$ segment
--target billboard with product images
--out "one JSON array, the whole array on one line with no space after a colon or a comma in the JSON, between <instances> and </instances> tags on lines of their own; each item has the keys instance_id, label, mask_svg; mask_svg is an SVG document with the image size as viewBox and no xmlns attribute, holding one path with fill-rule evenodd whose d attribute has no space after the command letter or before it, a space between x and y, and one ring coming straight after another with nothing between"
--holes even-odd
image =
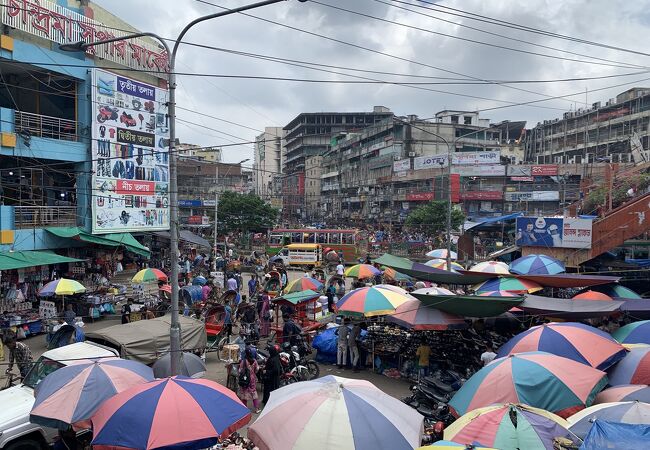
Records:
<instances>
[{"instance_id":1,"label":"billboard with product images","mask_svg":"<svg viewBox=\"0 0 650 450\"><path fill-rule=\"evenodd\" d=\"M100 69L92 69L92 152L93 169L92 182L92 232L96 234L120 232L163 230L169 229L169 158L167 146L169 135L167 111L168 94L166 90Z\"/></svg>"},{"instance_id":2,"label":"billboard with product images","mask_svg":"<svg viewBox=\"0 0 650 450\"><path fill-rule=\"evenodd\" d=\"M586 249L591 247L592 237L592 219L544 217L518 217L516 223L516 244L520 246L530 246L564 248L573 248Z\"/></svg>"}]
</instances>

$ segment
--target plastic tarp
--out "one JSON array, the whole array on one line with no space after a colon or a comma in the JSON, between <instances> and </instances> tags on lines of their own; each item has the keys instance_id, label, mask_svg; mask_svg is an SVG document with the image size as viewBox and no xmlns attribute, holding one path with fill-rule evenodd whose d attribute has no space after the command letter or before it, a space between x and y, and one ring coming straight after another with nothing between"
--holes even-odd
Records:
<instances>
[{"instance_id":1,"label":"plastic tarp","mask_svg":"<svg viewBox=\"0 0 650 450\"><path fill-rule=\"evenodd\" d=\"M61 256L49 251L16 251L12 252L4 252L0 253L0 270L6 270L30 267L54 264L76 262L79 262L84 260L62 256Z\"/></svg>"},{"instance_id":2,"label":"plastic tarp","mask_svg":"<svg viewBox=\"0 0 650 450\"><path fill-rule=\"evenodd\" d=\"M337 355L337 338L336 332L339 327L332 327L321 332L312 340L312 347L317 350L316 361L324 363L336 363Z\"/></svg>"},{"instance_id":3,"label":"plastic tarp","mask_svg":"<svg viewBox=\"0 0 650 450\"><path fill-rule=\"evenodd\" d=\"M77 239L85 242L112 247L124 246L127 250L139 255L146 257L150 257L150 250L145 246L141 244L129 233L115 233L99 235L95 235L88 233L77 227L50 227L45 230L59 237L64 238Z\"/></svg>"},{"instance_id":4,"label":"plastic tarp","mask_svg":"<svg viewBox=\"0 0 650 450\"><path fill-rule=\"evenodd\" d=\"M435 308L442 311L464 317L495 317L506 312L522 303L524 297L504 297L482 296L430 295L413 292L411 294L419 300L427 307Z\"/></svg>"},{"instance_id":5,"label":"plastic tarp","mask_svg":"<svg viewBox=\"0 0 650 450\"><path fill-rule=\"evenodd\" d=\"M408 259L394 256L387 253L372 261L391 268L397 271L421 280L449 284L460 284L465 285L481 283L489 279L494 278L494 274L472 273L468 274L464 274L437 269L420 263L413 262Z\"/></svg>"},{"instance_id":6,"label":"plastic tarp","mask_svg":"<svg viewBox=\"0 0 650 450\"><path fill-rule=\"evenodd\" d=\"M148 365L152 364L160 357L170 351L170 332L171 316L164 316L156 319L135 321L127 324L117 325L86 333L86 339L91 341L118 349L122 358L138 361ZM181 348L185 351L191 351L200 350L206 347L207 337L204 323L198 320L183 316L179 317L181 332Z\"/></svg>"},{"instance_id":7,"label":"plastic tarp","mask_svg":"<svg viewBox=\"0 0 650 450\"><path fill-rule=\"evenodd\" d=\"M532 281L544 287L560 288L581 287L586 287L612 283L618 282L621 277L593 275L575 273L573 274L537 275L510 275L517 278Z\"/></svg>"},{"instance_id":8,"label":"plastic tarp","mask_svg":"<svg viewBox=\"0 0 650 450\"><path fill-rule=\"evenodd\" d=\"M466 224L465 230L478 230L485 226L497 223L510 221L514 221L518 217L523 216L523 213L519 212L520 213L514 213L512 214L495 217L486 218L474 223L470 224Z\"/></svg>"},{"instance_id":9,"label":"plastic tarp","mask_svg":"<svg viewBox=\"0 0 650 450\"><path fill-rule=\"evenodd\" d=\"M210 249L214 246L210 242L202 237L195 234L188 230L181 230L179 234L179 239L185 242L196 245L202 248ZM159 237L169 240L170 236L169 232L163 231L161 232L155 232L154 234Z\"/></svg>"},{"instance_id":10,"label":"plastic tarp","mask_svg":"<svg viewBox=\"0 0 650 450\"><path fill-rule=\"evenodd\" d=\"M579 450L600 450L623 449L639 449L648 448L650 441L650 425L641 425L595 420L593 425L585 438Z\"/></svg>"},{"instance_id":11,"label":"plastic tarp","mask_svg":"<svg viewBox=\"0 0 650 450\"><path fill-rule=\"evenodd\" d=\"M562 299L531 295L527 295L523 303L518 306L525 314L544 315L570 320L576 320L607 316L619 312L624 302L620 301L604 301L584 300Z\"/></svg>"}]
</instances>

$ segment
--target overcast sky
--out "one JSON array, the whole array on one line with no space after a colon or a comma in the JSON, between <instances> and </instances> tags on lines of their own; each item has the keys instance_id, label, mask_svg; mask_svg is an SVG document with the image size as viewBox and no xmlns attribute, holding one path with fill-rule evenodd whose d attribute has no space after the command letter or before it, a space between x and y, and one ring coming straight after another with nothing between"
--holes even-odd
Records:
<instances>
[{"instance_id":1,"label":"overcast sky","mask_svg":"<svg viewBox=\"0 0 650 450\"><path fill-rule=\"evenodd\" d=\"M222 118L260 131L266 126L283 126L300 112L335 111L370 111L374 105L384 105L399 115L416 114L425 119L444 109L480 110L570 94L577 95L526 105L484 111L480 114L494 122L502 120L527 120L529 129L541 120L561 117L563 112L598 101L604 102L632 86L650 86L649 56L532 33L442 13L439 7L416 0L319 0L320 3L291 0L255 10L250 14L387 54L378 54L242 15L234 15L199 24L186 36L185 41L225 49L339 67L321 69L390 82L449 83L448 79L425 77L447 77L456 82L477 82L483 85L442 84L410 86L379 84L334 84L179 76L178 106L198 112L179 111L179 118L199 125L179 124L180 140L206 146L253 140L258 132L216 120L206 115ZM460 14L473 13L502 21L643 53L650 30L650 1L608 0L520 0L516 1L452 0L435 4L463 10L446 12ZM181 46L177 72L351 81L358 78L190 46ZM194 0L96 0L97 3L141 30L153 31L165 37L175 37L184 25L196 17L220 10L216 7ZM252 145L226 147L223 160L231 162L252 157ZM526 84L493 84L484 81L549 80L606 76L610 78L562 82ZM410 28L327 7L323 3L418 28ZM234 7L253 2L244 0L207 0L221 6ZM421 78L353 71L349 68L409 75ZM480 43L512 48L532 53L517 52Z\"/></svg>"}]
</instances>

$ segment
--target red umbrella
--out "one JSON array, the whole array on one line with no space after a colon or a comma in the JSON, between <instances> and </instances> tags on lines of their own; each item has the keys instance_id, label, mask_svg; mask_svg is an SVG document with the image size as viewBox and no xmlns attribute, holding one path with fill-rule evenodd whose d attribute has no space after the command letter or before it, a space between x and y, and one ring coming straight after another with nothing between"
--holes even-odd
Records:
<instances>
[{"instance_id":1,"label":"red umbrella","mask_svg":"<svg viewBox=\"0 0 650 450\"><path fill-rule=\"evenodd\" d=\"M597 291L588 290L573 297L574 300L583 300L604 301L613 301L612 297Z\"/></svg>"}]
</instances>

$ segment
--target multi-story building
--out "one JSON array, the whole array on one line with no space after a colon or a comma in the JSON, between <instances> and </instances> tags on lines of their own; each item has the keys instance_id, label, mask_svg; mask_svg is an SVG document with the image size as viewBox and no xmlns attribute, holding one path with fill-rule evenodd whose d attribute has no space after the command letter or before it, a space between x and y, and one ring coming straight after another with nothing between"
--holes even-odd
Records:
<instances>
[{"instance_id":1,"label":"multi-story building","mask_svg":"<svg viewBox=\"0 0 650 450\"><path fill-rule=\"evenodd\" d=\"M218 147L204 147L200 145L194 144L184 143L180 143L176 148L180 156L190 157L192 158L204 160L212 162L221 162L221 157L222 149Z\"/></svg>"},{"instance_id":2,"label":"multi-story building","mask_svg":"<svg viewBox=\"0 0 650 450\"><path fill-rule=\"evenodd\" d=\"M280 127L265 127L265 131L256 137L253 168L254 174L254 192L267 202L271 202L275 194L273 190L273 178L281 174L283 169L283 154L282 141L283 129Z\"/></svg>"}]
</instances>

